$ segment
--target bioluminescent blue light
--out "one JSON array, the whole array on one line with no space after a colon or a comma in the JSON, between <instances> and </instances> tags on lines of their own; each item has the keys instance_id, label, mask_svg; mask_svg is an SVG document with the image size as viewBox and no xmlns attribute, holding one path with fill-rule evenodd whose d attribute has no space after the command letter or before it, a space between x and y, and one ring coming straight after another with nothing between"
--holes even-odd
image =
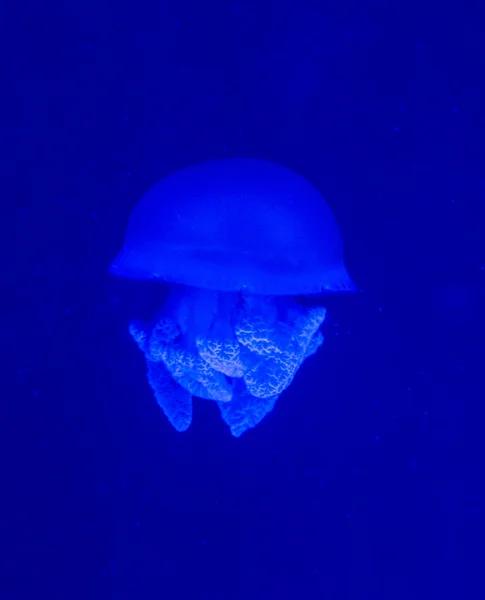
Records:
<instances>
[{"instance_id":1,"label":"bioluminescent blue light","mask_svg":"<svg viewBox=\"0 0 485 600\"><path fill-rule=\"evenodd\" d=\"M305 307L297 301L296 296L353 291L355 287L343 263L343 244L336 221L321 194L305 179L286 168L267 161L252 159L222 159L183 169L164 179L147 192L135 208L130 218L123 248L111 266L112 274L137 279L156 279L171 284L170 296L151 323L131 322L129 331L146 357L148 379L158 403L175 429L185 431L192 422L192 396L217 401L222 417L235 437L255 426L272 410L279 395L289 386L303 361L324 342L319 329L325 318L325 309L320 306Z\"/></svg>"}]
</instances>

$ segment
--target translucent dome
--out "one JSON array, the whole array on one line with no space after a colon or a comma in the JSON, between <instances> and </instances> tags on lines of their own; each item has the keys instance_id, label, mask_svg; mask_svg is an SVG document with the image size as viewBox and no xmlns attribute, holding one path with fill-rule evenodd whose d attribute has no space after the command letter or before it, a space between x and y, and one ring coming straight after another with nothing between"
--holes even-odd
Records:
<instances>
[{"instance_id":1,"label":"translucent dome","mask_svg":"<svg viewBox=\"0 0 485 600\"><path fill-rule=\"evenodd\" d=\"M165 281L220 292L244 292L277 296L354 291L355 287L343 263L343 246L340 232L332 212L318 190L302 177L286 168L271 162L255 159L222 159L183 169L163 179L144 195L131 215L123 248L111 266L112 274L123 277L142 279L158 278Z\"/></svg>"}]
</instances>

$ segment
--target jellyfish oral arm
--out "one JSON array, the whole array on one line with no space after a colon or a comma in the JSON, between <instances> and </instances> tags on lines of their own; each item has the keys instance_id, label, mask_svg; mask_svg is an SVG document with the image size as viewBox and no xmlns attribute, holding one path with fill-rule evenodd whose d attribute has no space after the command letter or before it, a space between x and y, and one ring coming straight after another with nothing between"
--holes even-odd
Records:
<instances>
[{"instance_id":1,"label":"jellyfish oral arm","mask_svg":"<svg viewBox=\"0 0 485 600\"><path fill-rule=\"evenodd\" d=\"M148 369L147 376L158 403L173 426L180 431L187 429L192 418L192 395L215 401L219 404L221 415L236 437L256 425L274 406L279 395L290 385L303 361L317 350L324 338L318 330L325 319L325 309L321 307L304 308L291 298L215 292L193 288L175 287L153 323L145 324L134 322L130 325L130 333L146 357Z\"/></svg>"}]
</instances>

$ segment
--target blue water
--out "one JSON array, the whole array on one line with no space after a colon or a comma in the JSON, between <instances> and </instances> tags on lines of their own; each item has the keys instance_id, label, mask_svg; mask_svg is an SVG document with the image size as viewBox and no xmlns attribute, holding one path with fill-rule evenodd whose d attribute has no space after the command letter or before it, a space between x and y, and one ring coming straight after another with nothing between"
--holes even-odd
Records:
<instances>
[{"instance_id":1,"label":"blue water","mask_svg":"<svg viewBox=\"0 0 485 600\"><path fill-rule=\"evenodd\" d=\"M117 2L24 2L0 7L1 44L4 64L0 156L5 251L2 334L2 492L0 600L40 598L186 598L192 600L266 600L482 598L479 578L484 548L477 534L483 523L482 458L485 336L484 167L483 29L473 7L424 6L401 2L239 2ZM130 212L149 187L175 170L211 159L243 156L275 161L305 176L327 199L343 233L346 266L359 292L325 298L324 344L302 366L273 409L255 428L233 438L214 401L194 400L192 425L182 434L171 427L147 386L145 360L128 333L129 322L150 320L163 303L167 290L156 282L116 279L107 270L121 247Z\"/></svg>"}]
</instances>

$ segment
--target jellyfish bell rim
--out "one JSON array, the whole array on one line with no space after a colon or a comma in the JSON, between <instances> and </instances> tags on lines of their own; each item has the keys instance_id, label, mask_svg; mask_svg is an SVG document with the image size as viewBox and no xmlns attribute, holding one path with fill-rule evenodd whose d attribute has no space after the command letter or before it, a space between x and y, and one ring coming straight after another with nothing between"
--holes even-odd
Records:
<instances>
[{"instance_id":1,"label":"jellyfish bell rim","mask_svg":"<svg viewBox=\"0 0 485 600\"><path fill-rule=\"evenodd\" d=\"M301 269L295 268L291 269L284 265L279 265L278 272L273 272L262 267L249 266L247 262L235 257L229 277L226 263L229 259L225 257L224 264L208 261L205 257L181 252L178 256L172 252L164 260L162 248L158 254L154 254L152 248L130 251L124 246L109 267L108 272L114 277L127 279L157 281L167 284L174 284L220 292L239 292L257 295L290 296L319 294L330 295L355 293L357 288L343 263L321 268L317 265ZM157 256L157 260L153 261L152 256Z\"/></svg>"}]
</instances>

